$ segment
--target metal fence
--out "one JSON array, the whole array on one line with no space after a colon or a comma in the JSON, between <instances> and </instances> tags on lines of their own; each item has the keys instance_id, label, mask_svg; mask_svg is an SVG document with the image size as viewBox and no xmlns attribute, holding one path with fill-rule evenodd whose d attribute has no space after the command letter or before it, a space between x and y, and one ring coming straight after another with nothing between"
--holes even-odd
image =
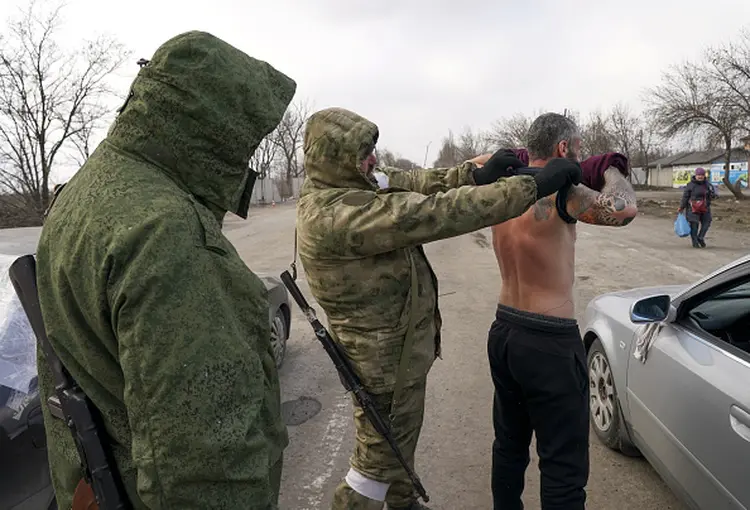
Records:
<instances>
[{"instance_id":1,"label":"metal fence","mask_svg":"<svg viewBox=\"0 0 750 510\"><path fill-rule=\"evenodd\" d=\"M282 190L286 190L287 187L285 179L267 178L256 181L251 198L251 205L263 205L281 202L290 198L297 198L305 177L293 177L291 184L291 189L289 194L285 193L282 194Z\"/></svg>"}]
</instances>

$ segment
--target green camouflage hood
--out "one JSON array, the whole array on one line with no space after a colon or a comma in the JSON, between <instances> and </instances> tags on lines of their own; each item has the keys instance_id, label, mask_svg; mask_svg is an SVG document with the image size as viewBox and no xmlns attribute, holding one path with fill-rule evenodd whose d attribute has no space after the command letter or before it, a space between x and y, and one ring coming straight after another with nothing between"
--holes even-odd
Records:
<instances>
[{"instance_id":1,"label":"green camouflage hood","mask_svg":"<svg viewBox=\"0 0 750 510\"><path fill-rule=\"evenodd\" d=\"M228 210L246 219L256 173L249 168L249 160L263 138L277 126L296 91L296 83L267 63L253 58L218 38L205 32L191 31L177 36L164 43L138 74L132 85L130 93L107 137L107 142L122 150L138 156L158 166L182 187L195 196L221 218Z\"/></svg>"},{"instance_id":2,"label":"green camouflage hood","mask_svg":"<svg viewBox=\"0 0 750 510\"><path fill-rule=\"evenodd\" d=\"M314 113L307 121L303 145L306 179L300 195L303 196L316 190L336 188L353 188L369 190L377 189L377 185L360 172L360 163L374 147L377 142L379 134L378 128L374 123L355 113L342 108L329 108Z\"/></svg>"}]
</instances>

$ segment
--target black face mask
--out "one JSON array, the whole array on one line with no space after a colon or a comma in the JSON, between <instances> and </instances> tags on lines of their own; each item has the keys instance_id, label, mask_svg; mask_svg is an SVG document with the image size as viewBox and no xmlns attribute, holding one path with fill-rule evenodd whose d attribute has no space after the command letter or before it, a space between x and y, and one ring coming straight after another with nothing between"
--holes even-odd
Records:
<instances>
[{"instance_id":1,"label":"black face mask","mask_svg":"<svg viewBox=\"0 0 750 510\"><path fill-rule=\"evenodd\" d=\"M252 192L259 173L250 168L249 170L248 177L240 201L236 214L246 220L252 195Z\"/></svg>"}]
</instances>

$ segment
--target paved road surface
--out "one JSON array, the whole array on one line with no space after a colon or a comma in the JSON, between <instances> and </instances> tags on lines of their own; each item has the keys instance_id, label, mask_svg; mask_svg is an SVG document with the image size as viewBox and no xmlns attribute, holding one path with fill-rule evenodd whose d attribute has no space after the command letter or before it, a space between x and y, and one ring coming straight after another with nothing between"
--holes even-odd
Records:
<instances>
[{"instance_id":1,"label":"paved road surface","mask_svg":"<svg viewBox=\"0 0 750 510\"><path fill-rule=\"evenodd\" d=\"M441 282L441 307L444 318L443 359L436 362L429 378L425 423L417 454L417 470L431 497L431 507L437 510L491 509L489 490L492 388L486 356L486 332L492 320L499 287L499 278L487 231L434 243L425 248ZM315 510L329 508L332 491L348 469L347 462L352 446L351 407L332 366L296 309L287 360L281 370L284 401L310 396L322 402L322 410L307 422L290 427L291 445L286 453L281 502L282 510ZM674 237L672 221L641 217L625 229L606 229L580 225L577 252L577 309L582 312L587 302L599 293L643 285L687 283L750 251L750 235L726 234L713 229L708 236L709 249L698 251L691 248L686 240ZM644 460L627 458L605 449L592 434L589 508L600 510L664 510L684 508ZM278 275L292 259L294 208L289 204L270 209L253 209L247 222L228 220L227 233L251 268ZM530 510L539 508L537 459L534 455L529 469L525 501ZM302 277L302 289L311 297Z\"/></svg>"},{"instance_id":2,"label":"paved road surface","mask_svg":"<svg viewBox=\"0 0 750 510\"><path fill-rule=\"evenodd\" d=\"M433 510L491 509L489 490L492 388L486 356L486 332L493 318L499 279L488 230L475 234L431 244L425 248L441 282L441 307L444 318L443 360L437 360L429 379L425 423L417 454L417 469L430 496ZM351 407L332 366L296 307L287 357L281 370L283 401L292 401L304 396L316 399L323 405L319 413L298 426L290 426L291 444L286 453L280 508L287 510L316 510L329 508L332 491L346 471L352 444ZM674 237L671 221L642 217L625 229L603 229L580 224L577 252L577 309L582 312L587 302L599 293L645 285L687 283L750 251L750 234L724 233L714 229L708 234L709 249L699 251L691 248L688 241ZM682 506L644 460L627 458L603 448L592 434L589 508L600 510L684 510ZM294 208L292 203L270 208L252 210L249 220L228 219L225 231L248 265L257 272L279 275L293 258ZM33 241L35 230L0 231L0 251L17 250ZM539 509L537 459L532 455L525 498L528 509ZM302 275L300 285L311 299Z\"/></svg>"}]
</instances>

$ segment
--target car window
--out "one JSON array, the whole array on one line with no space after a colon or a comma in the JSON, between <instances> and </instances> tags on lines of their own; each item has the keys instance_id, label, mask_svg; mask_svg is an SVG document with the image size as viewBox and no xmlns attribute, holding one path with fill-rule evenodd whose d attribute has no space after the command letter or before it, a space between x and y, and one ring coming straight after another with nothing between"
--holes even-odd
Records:
<instances>
[{"instance_id":1,"label":"car window","mask_svg":"<svg viewBox=\"0 0 750 510\"><path fill-rule=\"evenodd\" d=\"M689 310L688 315L689 319L702 330L750 355L750 280L742 280L701 302Z\"/></svg>"},{"instance_id":2,"label":"car window","mask_svg":"<svg viewBox=\"0 0 750 510\"><path fill-rule=\"evenodd\" d=\"M711 300L734 299L738 297L750 298L750 281L745 282L722 292L713 298Z\"/></svg>"}]
</instances>

